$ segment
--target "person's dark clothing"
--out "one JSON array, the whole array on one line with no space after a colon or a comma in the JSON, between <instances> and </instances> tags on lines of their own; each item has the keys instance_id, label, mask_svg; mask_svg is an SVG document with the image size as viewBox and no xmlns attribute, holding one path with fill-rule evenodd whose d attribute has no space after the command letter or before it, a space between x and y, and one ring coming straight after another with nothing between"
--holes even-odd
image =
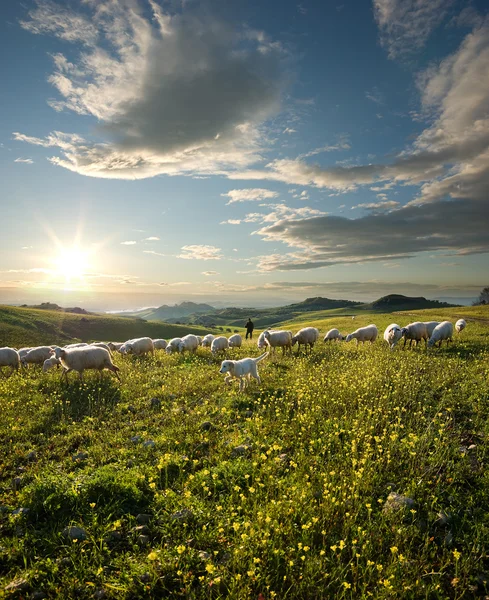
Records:
<instances>
[{"instance_id":1,"label":"person's dark clothing","mask_svg":"<svg viewBox=\"0 0 489 600\"><path fill-rule=\"evenodd\" d=\"M249 319L245 326L246 330L246 334L245 339L248 339L248 336L251 340L252 338L252 334L254 329L254 325L252 321Z\"/></svg>"}]
</instances>

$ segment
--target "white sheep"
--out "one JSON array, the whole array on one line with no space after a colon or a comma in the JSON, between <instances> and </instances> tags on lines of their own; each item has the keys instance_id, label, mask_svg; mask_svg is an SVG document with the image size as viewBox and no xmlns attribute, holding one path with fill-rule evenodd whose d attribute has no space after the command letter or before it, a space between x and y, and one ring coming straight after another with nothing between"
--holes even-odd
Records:
<instances>
[{"instance_id":1,"label":"white sheep","mask_svg":"<svg viewBox=\"0 0 489 600\"><path fill-rule=\"evenodd\" d=\"M208 334L204 336L202 340L202 346L205 347L210 347L215 336L212 334Z\"/></svg>"},{"instance_id":2,"label":"white sheep","mask_svg":"<svg viewBox=\"0 0 489 600\"><path fill-rule=\"evenodd\" d=\"M112 352L117 351L121 352L120 351L121 347L125 344L122 342L108 342L108 346Z\"/></svg>"},{"instance_id":3,"label":"white sheep","mask_svg":"<svg viewBox=\"0 0 489 600\"><path fill-rule=\"evenodd\" d=\"M211 351L214 355L215 354L219 352L224 352L229 347L229 343L227 338L223 336L218 336L213 339L211 345Z\"/></svg>"},{"instance_id":4,"label":"white sheep","mask_svg":"<svg viewBox=\"0 0 489 600\"><path fill-rule=\"evenodd\" d=\"M19 353L15 349L8 347L0 348L0 370L4 367L11 367L11 374L14 370L18 370L20 366L20 360Z\"/></svg>"},{"instance_id":5,"label":"white sheep","mask_svg":"<svg viewBox=\"0 0 489 600\"><path fill-rule=\"evenodd\" d=\"M323 340L324 342L335 341L341 341L345 338L344 337L340 332L338 329L334 328L327 332Z\"/></svg>"},{"instance_id":6,"label":"white sheep","mask_svg":"<svg viewBox=\"0 0 489 600\"><path fill-rule=\"evenodd\" d=\"M101 347L107 350L112 357L112 355L111 350L109 345L107 343L101 342L95 342L90 344L91 346L100 347Z\"/></svg>"},{"instance_id":7,"label":"white sheep","mask_svg":"<svg viewBox=\"0 0 489 600\"><path fill-rule=\"evenodd\" d=\"M148 337L144 337L131 340L124 343L123 347L121 347L121 353L126 354L132 354L136 356L142 356L148 353L154 354L154 345L152 339ZM122 348L124 350L122 353Z\"/></svg>"},{"instance_id":8,"label":"white sheep","mask_svg":"<svg viewBox=\"0 0 489 600\"><path fill-rule=\"evenodd\" d=\"M22 361L22 358L33 348L31 347L24 347L20 349L19 348L18 353L20 358Z\"/></svg>"},{"instance_id":9,"label":"white sheep","mask_svg":"<svg viewBox=\"0 0 489 600\"><path fill-rule=\"evenodd\" d=\"M435 328L439 323L438 321L432 321L428 322L424 322L424 326L425 324L426 326L427 333L428 341L431 336Z\"/></svg>"},{"instance_id":10,"label":"white sheep","mask_svg":"<svg viewBox=\"0 0 489 600\"><path fill-rule=\"evenodd\" d=\"M166 348L165 350L167 354L171 354L173 352L178 352L179 350L179 346L182 341L182 338L172 338L168 343Z\"/></svg>"},{"instance_id":11,"label":"white sheep","mask_svg":"<svg viewBox=\"0 0 489 600\"><path fill-rule=\"evenodd\" d=\"M43 364L43 372L46 372L56 365L58 368L61 363L59 359L55 356L51 356L50 358L45 360Z\"/></svg>"},{"instance_id":12,"label":"white sheep","mask_svg":"<svg viewBox=\"0 0 489 600\"><path fill-rule=\"evenodd\" d=\"M231 348L241 348L242 344L242 339L241 335L237 334L233 334L235 335L230 336L228 340L229 346Z\"/></svg>"},{"instance_id":13,"label":"white sheep","mask_svg":"<svg viewBox=\"0 0 489 600\"><path fill-rule=\"evenodd\" d=\"M199 335L195 336L197 338L199 346L203 345L202 344L202 340L203 340L202 336L197 336Z\"/></svg>"},{"instance_id":14,"label":"white sheep","mask_svg":"<svg viewBox=\"0 0 489 600\"><path fill-rule=\"evenodd\" d=\"M306 327L298 331L292 338L291 342L293 347L298 342L298 354L302 345L305 345L306 355L308 347L311 352L312 348L319 338L319 329L312 327Z\"/></svg>"},{"instance_id":15,"label":"white sheep","mask_svg":"<svg viewBox=\"0 0 489 600\"><path fill-rule=\"evenodd\" d=\"M455 324L455 330L458 332L456 333L461 333L466 327L466 321L463 319L459 319Z\"/></svg>"},{"instance_id":16,"label":"white sheep","mask_svg":"<svg viewBox=\"0 0 489 600\"><path fill-rule=\"evenodd\" d=\"M88 343L73 343L64 346L65 349L71 349L81 347L85 347L89 345Z\"/></svg>"},{"instance_id":17,"label":"white sheep","mask_svg":"<svg viewBox=\"0 0 489 600\"><path fill-rule=\"evenodd\" d=\"M44 361L50 357L53 349L49 346L41 346L33 348L22 357L21 362L23 366L27 366L28 364L43 365Z\"/></svg>"},{"instance_id":18,"label":"white sheep","mask_svg":"<svg viewBox=\"0 0 489 600\"><path fill-rule=\"evenodd\" d=\"M153 339L153 343L155 351L156 350L165 350L168 345L168 342L164 339Z\"/></svg>"},{"instance_id":19,"label":"white sheep","mask_svg":"<svg viewBox=\"0 0 489 600\"><path fill-rule=\"evenodd\" d=\"M426 343L429 338L426 324L422 322L415 322L410 324L409 324L401 329L402 335L404 338L404 343L403 348L405 347L408 340L410 348L414 340L416 346L423 338Z\"/></svg>"},{"instance_id":20,"label":"white sheep","mask_svg":"<svg viewBox=\"0 0 489 600\"><path fill-rule=\"evenodd\" d=\"M63 367L63 371L62 375L67 379L67 374L73 370L78 372L81 381L83 381L83 374L84 370L93 369L98 370L102 376L102 370L107 369L114 373L116 377L120 380L118 372L120 370L117 366L113 364L108 350L104 348L91 346L74 348L68 350L58 347L53 351L55 357L60 360Z\"/></svg>"},{"instance_id":21,"label":"white sheep","mask_svg":"<svg viewBox=\"0 0 489 600\"><path fill-rule=\"evenodd\" d=\"M365 327L359 328L350 334L348 334L346 338L346 342L350 342L353 338L357 340L357 344L364 343L368 341L374 343L378 335L378 329L373 323Z\"/></svg>"},{"instance_id":22,"label":"white sheep","mask_svg":"<svg viewBox=\"0 0 489 600\"><path fill-rule=\"evenodd\" d=\"M180 343L178 346L178 351L181 353L188 351L195 353L199 346L199 342L198 337L192 334L188 334L182 338Z\"/></svg>"},{"instance_id":23,"label":"white sheep","mask_svg":"<svg viewBox=\"0 0 489 600\"><path fill-rule=\"evenodd\" d=\"M427 344L427 347L430 348L434 346L438 341L438 347L441 347L442 341L446 340L448 345L448 341L453 341L453 324L449 321L443 321L435 328Z\"/></svg>"},{"instance_id":24,"label":"white sheep","mask_svg":"<svg viewBox=\"0 0 489 600\"><path fill-rule=\"evenodd\" d=\"M402 337L402 330L398 324L392 323L385 329L384 334L384 340L388 343L391 350L393 350L398 342Z\"/></svg>"},{"instance_id":25,"label":"white sheep","mask_svg":"<svg viewBox=\"0 0 489 600\"><path fill-rule=\"evenodd\" d=\"M284 355L288 352L290 355L292 352L292 332L283 330L275 331L266 330L263 334L263 337L266 345L274 352L277 347L282 347L282 355Z\"/></svg>"}]
</instances>

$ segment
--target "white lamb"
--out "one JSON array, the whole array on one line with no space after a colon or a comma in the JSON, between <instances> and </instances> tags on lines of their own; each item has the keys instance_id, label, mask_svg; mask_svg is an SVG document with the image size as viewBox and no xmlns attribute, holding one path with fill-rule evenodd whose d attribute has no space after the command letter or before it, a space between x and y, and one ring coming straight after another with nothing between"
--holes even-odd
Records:
<instances>
[{"instance_id":1,"label":"white lamb","mask_svg":"<svg viewBox=\"0 0 489 600\"><path fill-rule=\"evenodd\" d=\"M178 346L178 351L181 353L188 351L195 353L199 346L199 342L198 337L192 334L188 334L182 338L180 343Z\"/></svg>"},{"instance_id":2,"label":"white lamb","mask_svg":"<svg viewBox=\"0 0 489 600\"><path fill-rule=\"evenodd\" d=\"M20 360L19 353L15 349L8 347L0 348L0 370L4 367L11 367L11 374L14 370L18 370L20 366Z\"/></svg>"},{"instance_id":3,"label":"white lamb","mask_svg":"<svg viewBox=\"0 0 489 600\"><path fill-rule=\"evenodd\" d=\"M124 349L124 354L131 354L137 356L143 356L148 353L154 354L154 345L152 339L148 337L144 337L131 340L125 343L123 347Z\"/></svg>"},{"instance_id":4,"label":"white lamb","mask_svg":"<svg viewBox=\"0 0 489 600\"><path fill-rule=\"evenodd\" d=\"M309 351L312 351L312 348L319 338L319 329L312 327L307 327L300 330L293 336L291 341L293 346L298 343L298 354L301 348L301 344L305 346L306 354L309 346Z\"/></svg>"},{"instance_id":5,"label":"white lamb","mask_svg":"<svg viewBox=\"0 0 489 600\"><path fill-rule=\"evenodd\" d=\"M424 324L426 327L428 339L430 338L435 328L439 323L440 322L435 321L432 321L428 322L424 322Z\"/></svg>"},{"instance_id":6,"label":"white lamb","mask_svg":"<svg viewBox=\"0 0 489 600\"><path fill-rule=\"evenodd\" d=\"M432 335L427 344L428 349L432 347L438 342L438 347L441 347L442 341L445 340L447 341L447 346L449 341L453 341L453 324L448 321L443 321L435 328Z\"/></svg>"},{"instance_id":7,"label":"white lamb","mask_svg":"<svg viewBox=\"0 0 489 600\"><path fill-rule=\"evenodd\" d=\"M384 336L384 340L388 343L391 350L393 350L398 342L402 337L402 331L399 325L392 323L385 329Z\"/></svg>"},{"instance_id":8,"label":"white lamb","mask_svg":"<svg viewBox=\"0 0 489 600\"><path fill-rule=\"evenodd\" d=\"M202 346L205 347L210 347L215 337L215 336L211 334L208 334L204 336L202 340Z\"/></svg>"},{"instance_id":9,"label":"white lamb","mask_svg":"<svg viewBox=\"0 0 489 600\"><path fill-rule=\"evenodd\" d=\"M179 346L183 339L179 338L172 338L168 343L166 348L165 350L167 354L171 354L173 352L178 352L179 350Z\"/></svg>"},{"instance_id":10,"label":"white lamb","mask_svg":"<svg viewBox=\"0 0 489 600\"><path fill-rule=\"evenodd\" d=\"M423 338L426 343L429 338L426 324L422 322L414 322L402 328L402 335L404 338L404 343L403 348L405 347L408 340L410 348L414 340L416 346Z\"/></svg>"},{"instance_id":11,"label":"white lamb","mask_svg":"<svg viewBox=\"0 0 489 600\"><path fill-rule=\"evenodd\" d=\"M165 350L168 344L168 342L164 339L153 339L153 343L155 351L156 350Z\"/></svg>"},{"instance_id":12,"label":"white lamb","mask_svg":"<svg viewBox=\"0 0 489 600\"><path fill-rule=\"evenodd\" d=\"M99 347L89 346L87 347L74 348L68 350L57 347L53 352L55 357L60 360L63 367L63 371L62 375L67 379L67 374L73 370L78 372L82 382L83 380L83 374L84 370L92 369L99 370L101 376L103 370L107 369L114 373L116 377L120 380L118 372L120 370L117 366L113 364L109 353L106 349Z\"/></svg>"},{"instance_id":13,"label":"white lamb","mask_svg":"<svg viewBox=\"0 0 489 600\"><path fill-rule=\"evenodd\" d=\"M211 351L213 354L217 354L219 352L224 352L229 347L229 343L227 338L223 336L218 336L213 339L211 345Z\"/></svg>"},{"instance_id":14,"label":"white lamb","mask_svg":"<svg viewBox=\"0 0 489 600\"><path fill-rule=\"evenodd\" d=\"M461 333L466 327L466 321L463 319L459 319L455 324L455 328L457 332L457 333Z\"/></svg>"},{"instance_id":15,"label":"white lamb","mask_svg":"<svg viewBox=\"0 0 489 600\"><path fill-rule=\"evenodd\" d=\"M55 356L51 356L50 358L45 360L43 364L43 372L46 372L55 366L59 367L61 363L59 359Z\"/></svg>"},{"instance_id":16,"label":"white lamb","mask_svg":"<svg viewBox=\"0 0 489 600\"><path fill-rule=\"evenodd\" d=\"M292 352L292 332L283 330L277 331L272 331L266 330L263 334L264 339L267 346L274 352L277 347L282 347L282 355L284 355L288 352L290 355Z\"/></svg>"},{"instance_id":17,"label":"white lamb","mask_svg":"<svg viewBox=\"0 0 489 600\"><path fill-rule=\"evenodd\" d=\"M341 341L345 338L344 337L340 332L338 329L334 328L327 332L323 340L324 342L335 341Z\"/></svg>"},{"instance_id":18,"label":"white lamb","mask_svg":"<svg viewBox=\"0 0 489 600\"><path fill-rule=\"evenodd\" d=\"M378 333L378 328L373 324L358 329L353 332L346 337L346 342L350 342L353 338L357 340L357 344L362 343L369 342L373 343L377 339Z\"/></svg>"},{"instance_id":19,"label":"white lamb","mask_svg":"<svg viewBox=\"0 0 489 600\"><path fill-rule=\"evenodd\" d=\"M43 365L44 361L51 357L52 349L50 346L41 346L33 348L26 354L25 354L21 360L23 366L27 366L28 364Z\"/></svg>"},{"instance_id":20,"label":"white lamb","mask_svg":"<svg viewBox=\"0 0 489 600\"><path fill-rule=\"evenodd\" d=\"M241 348L242 344L242 339L241 335L237 334L233 334L235 335L230 336L228 340L229 346L231 348Z\"/></svg>"}]
</instances>

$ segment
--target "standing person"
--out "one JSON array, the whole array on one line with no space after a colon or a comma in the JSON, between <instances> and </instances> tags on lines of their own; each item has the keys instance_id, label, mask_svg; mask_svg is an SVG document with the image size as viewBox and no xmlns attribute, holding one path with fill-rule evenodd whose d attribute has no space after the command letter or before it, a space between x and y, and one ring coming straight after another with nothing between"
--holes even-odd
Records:
<instances>
[{"instance_id":1,"label":"standing person","mask_svg":"<svg viewBox=\"0 0 489 600\"><path fill-rule=\"evenodd\" d=\"M245 339L248 339L248 335L250 339L252 339L252 335L254 328L254 324L249 317L248 321L245 326L246 330L246 335Z\"/></svg>"}]
</instances>

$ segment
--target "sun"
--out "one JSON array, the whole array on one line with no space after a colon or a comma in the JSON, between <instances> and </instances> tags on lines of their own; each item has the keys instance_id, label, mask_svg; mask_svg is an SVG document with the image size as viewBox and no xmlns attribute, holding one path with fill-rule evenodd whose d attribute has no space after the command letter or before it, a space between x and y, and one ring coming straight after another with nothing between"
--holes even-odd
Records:
<instances>
[{"instance_id":1,"label":"sun","mask_svg":"<svg viewBox=\"0 0 489 600\"><path fill-rule=\"evenodd\" d=\"M78 248L63 248L58 256L55 260L56 273L64 279L68 283L74 280L83 280L83 279L88 267L88 257L86 252Z\"/></svg>"}]
</instances>

